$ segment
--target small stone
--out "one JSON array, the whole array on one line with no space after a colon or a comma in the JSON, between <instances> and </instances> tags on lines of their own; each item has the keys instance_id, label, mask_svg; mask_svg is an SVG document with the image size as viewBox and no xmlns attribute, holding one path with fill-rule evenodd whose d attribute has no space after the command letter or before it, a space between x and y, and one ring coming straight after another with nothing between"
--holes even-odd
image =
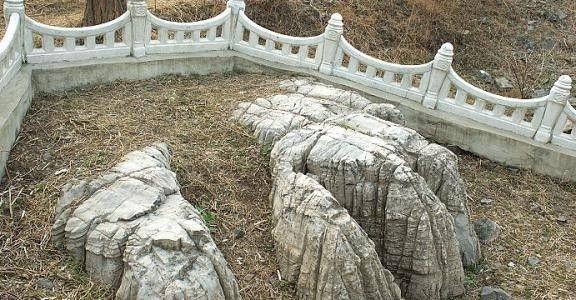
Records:
<instances>
[{"instance_id":1,"label":"small stone","mask_svg":"<svg viewBox=\"0 0 576 300\"><path fill-rule=\"evenodd\" d=\"M44 161L48 161L52 160L52 155L48 152L46 152L42 154L42 160Z\"/></svg>"},{"instance_id":2,"label":"small stone","mask_svg":"<svg viewBox=\"0 0 576 300\"><path fill-rule=\"evenodd\" d=\"M488 205L492 203L493 201L493 200L488 198L484 198L480 200L480 203L483 205Z\"/></svg>"},{"instance_id":3,"label":"small stone","mask_svg":"<svg viewBox=\"0 0 576 300\"><path fill-rule=\"evenodd\" d=\"M506 265L509 265L507 266L511 268L515 267L515 263L514 262L510 262Z\"/></svg>"},{"instance_id":4,"label":"small stone","mask_svg":"<svg viewBox=\"0 0 576 300\"><path fill-rule=\"evenodd\" d=\"M57 176L68 172L68 169L64 168L66 169L62 169L60 170L55 172L54 175L55 176Z\"/></svg>"},{"instance_id":5,"label":"small stone","mask_svg":"<svg viewBox=\"0 0 576 300\"><path fill-rule=\"evenodd\" d=\"M564 224L568 222L568 218L567 220L566 216L560 215L562 216L557 217L557 219L556 219L558 223L560 223Z\"/></svg>"},{"instance_id":6,"label":"small stone","mask_svg":"<svg viewBox=\"0 0 576 300\"><path fill-rule=\"evenodd\" d=\"M531 37L526 35L522 35L518 37L517 36L517 40L520 45L518 45L524 47L527 51L531 52L535 50L535 46L533 41Z\"/></svg>"},{"instance_id":7,"label":"small stone","mask_svg":"<svg viewBox=\"0 0 576 300\"><path fill-rule=\"evenodd\" d=\"M548 11L544 13L544 14L549 21L554 22L558 22L562 21L568 17L567 13L561 10L557 10L559 11Z\"/></svg>"},{"instance_id":8,"label":"small stone","mask_svg":"<svg viewBox=\"0 0 576 300\"><path fill-rule=\"evenodd\" d=\"M486 24L490 23L489 22L489 18L486 16L484 16L480 18L480 23L485 25Z\"/></svg>"},{"instance_id":9,"label":"small stone","mask_svg":"<svg viewBox=\"0 0 576 300\"><path fill-rule=\"evenodd\" d=\"M480 70L479 73L479 79L486 83L493 83L494 81L494 80L491 74L488 72L484 70Z\"/></svg>"},{"instance_id":10,"label":"small stone","mask_svg":"<svg viewBox=\"0 0 576 300\"><path fill-rule=\"evenodd\" d=\"M469 30L463 30L462 33L463 35L467 35L471 33L470 32Z\"/></svg>"},{"instance_id":11,"label":"small stone","mask_svg":"<svg viewBox=\"0 0 576 300\"><path fill-rule=\"evenodd\" d=\"M497 239L500 233L501 229L499 225L492 221L488 219L480 219L474 223L474 227L480 241L485 244L490 243Z\"/></svg>"},{"instance_id":12,"label":"small stone","mask_svg":"<svg viewBox=\"0 0 576 300\"><path fill-rule=\"evenodd\" d=\"M508 167L507 170L514 174L516 174L520 172L520 169L518 168L512 167Z\"/></svg>"},{"instance_id":13,"label":"small stone","mask_svg":"<svg viewBox=\"0 0 576 300\"><path fill-rule=\"evenodd\" d=\"M550 50L556 47L557 41L553 38L549 37L545 37L542 41L542 47L543 49Z\"/></svg>"},{"instance_id":14,"label":"small stone","mask_svg":"<svg viewBox=\"0 0 576 300\"><path fill-rule=\"evenodd\" d=\"M547 90L543 89L535 89L532 94L532 98L538 98L547 96L550 93Z\"/></svg>"},{"instance_id":15,"label":"small stone","mask_svg":"<svg viewBox=\"0 0 576 300\"><path fill-rule=\"evenodd\" d=\"M495 80L496 86L501 90L509 90L513 88L513 86L510 82L506 77L497 77Z\"/></svg>"},{"instance_id":16,"label":"small stone","mask_svg":"<svg viewBox=\"0 0 576 300\"><path fill-rule=\"evenodd\" d=\"M512 299L511 295L499 288L495 287L485 286L486 287L482 287L480 297L481 300L507 300Z\"/></svg>"},{"instance_id":17,"label":"small stone","mask_svg":"<svg viewBox=\"0 0 576 300\"><path fill-rule=\"evenodd\" d=\"M244 230L240 228L237 228L233 231L234 239L239 239L245 236L245 232Z\"/></svg>"},{"instance_id":18,"label":"small stone","mask_svg":"<svg viewBox=\"0 0 576 300\"><path fill-rule=\"evenodd\" d=\"M51 290L50 291L54 289L54 285L52 281L46 278L41 278L37 281L37 285L43 289L47 290Z\"/></svg>"},{"instance_id":19,"label":"small stone","mask_svg":"<svg viewBox=\"0 0 576 300\"><path fill-rule=\"evenodd\" d=\"M534 266L540 263L540 259L534 256L530 256L529 258L528 256L528 264L532 266Z\"/></svg>"}]
</instances>

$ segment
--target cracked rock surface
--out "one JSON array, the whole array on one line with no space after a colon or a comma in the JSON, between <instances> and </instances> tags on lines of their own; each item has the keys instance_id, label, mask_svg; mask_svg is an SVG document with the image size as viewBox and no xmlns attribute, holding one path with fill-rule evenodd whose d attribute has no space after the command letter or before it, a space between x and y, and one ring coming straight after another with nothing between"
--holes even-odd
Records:
<instances>
[{"instance_id":1,"label":"cracked rock surface","mask_svg":"<svg viewBox=\"0 0 576 300\"><path fill-rule=\"evenodd\" d=\"M240 299L237 283L223 256L216 246L198 211L182 197L176 176L169 168L170 154L165 144L156 144L127 155L112 169L94 180L72 182L65 186L56 210L56 219L53 229L53 242L64 246L75 259L83 264L91 277L115 288L117 299Z\"/></svg>"},{"instance_id":2,"label":"cracked rock surface","mask_svg":"<svg viewBox=\"0 0 576 300\"><path fill-rule=\"evenodd\" d=\"M334 265L353 265L356 269L362 256L369 261L379 260L385 269L374 264L358 269L371 274L372 282L376 282L377 274L393 273L405 299L445 299L464 293L463 265L475 263L480 257L478 240L469 221L466 192L458 172L456 156L445 148L428 142L416 132L403 126L402 114L389 104L372 104L366 99L355 93L300 79L294 79L281 84L293 93L240 104L234 115L237 120L253 130L261 144L274 144L271 161L275 181L272 195L277 229L275 234L283 275L297 282L300 295L325 295L318 290L318 286L338 286L340 282L332 277L353 278L342 286L361 288L376 299L390 299L382 293L371 294L374 288L351 283L364 277L366 273L334 268ZM302 245L313 244L312 249L321 248L321 243L332 245L339 243L343 233L345 240L361 249L365 257L349 251L330 255L332 260L325 259L321 250L320 255L310 256L314 263L301 259L313 251ZM351 220L345 225L337 222L339 235L327 240L326 231L335 220ZM308 271L306 264L317 265L316 269L333 268L330 277ZM367 234L371 242L352 241L348 236L360 237ZM334 200L328 205L312 200L317 197ZM388 295L394 295L394 285L386 284ZM354 299L359 291L353 290L344 299ZM286 178L301 178L291 181L291 188L286 188ZM313 282L306 286L299 282ZM309 220L312 215L317 216L313 221ZM304 188L308 193L297 192ZM299 230L290 230L291 225Z\"/></svg>"}]
</instances>

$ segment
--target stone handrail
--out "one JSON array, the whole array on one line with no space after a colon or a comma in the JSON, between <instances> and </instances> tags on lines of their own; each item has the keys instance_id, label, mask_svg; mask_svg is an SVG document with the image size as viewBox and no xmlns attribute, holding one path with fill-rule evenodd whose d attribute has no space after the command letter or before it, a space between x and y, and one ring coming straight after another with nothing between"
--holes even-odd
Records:
<instances>
[{"instance_id":1,"label":"stone handrail","mask_svg":"<svg viewBox=\"0 0 576 300\"><path fill-rule=\"evenodd\" d=\"M157 53L183 53L222 50L228 49L230 40L231 20L231 9L227 8L224 12L208 20L188 23L182 23L167 21L154 16L151 12L147 11L146 44L146 53L154 54Z\"/></svg>"},{"instance_id":2,"label":"stone handrail","mask_svg":"<svg viewBox=\"0 0 576 300\"><path fill-rule=\"evenodd\" d=\"M235 31L234 40L232 44L232 49L245 54L255 57L259 57L271 61L276 61L295 66L317 69L321 62L323 45L324 40L323 35L305 38L299 37L293 37L273 32L258 25L248 18L243 11L240 11Z\"/></svg>"},{"instance_id":3,"label":"stone handrail","mask_svg":"<svg viewBox=\"0 0 576 300\"><path fill-rule=\"evenodd\" d=\"M466 117L475 121L517 134L528 137L533 137L540 125L545 111L547 101L547 97L523 100L505 97L490 93L482 90L465 81L451 68L450 71L440 91L436 109Z\"/></svg>"},{"instance_id":4,"label":"stone handrail","mask_svg":"<svg viewBox=\"0 0 576 300\"><path fill-rule=\"evenodd\" d=\"M131 38L132 32L130 18L130 13L126 12L120 17L115 20L95 26L79 28L68 28L52 26L40 23L28 17L25 18L25 35L24 35L26 55L27 61L31 63L44 63L58 61L85 60L89 59L109 57L130 56Z\"/></svg>"},{"instance_id":5,"label":"stone handrail","mask_svg":"<svg viewBox=\"0 0 576 300\"><path fill-rule=\"evenodd\" d=\"M323 34L313 37L294 37L274 32L260 26L248 18L244 12L245 4L243 0L229 0L226 10L217 16L207 20L188 23L169 22L154 16L148 9L145 0L129 0L127 12L116 20L100 25L81 28L67 28L44 25L25 16L23 0L4 0L4 12L9 27L0 46L1 70L0 88L8 82L20 67L22 56L25 62L34 64L57 63L73 60L92 61L105 58L126 56L141 57L149 54L208 53L215 51L228 51L235 55L249 56L254 63L267 62L295 70L310 71L328 78L341 79L394 96L396 101L404 101L466 119L501 130L509 134L531 139L538 143L556 145L564 149L576 150L576 130L570 128L576 125L576 110L568 103L571 87L571 78L565 75L560 77L546 97L526 100L504 97L487 92L468 83L452 69L454 50L450 43L443 44L432 62L419 65L403 65L386 62L363 53L354 47L344 38L342 15L333 14Z\"/></svg>"},{"instance_id":6,"label":"stone handrail","mask_svg":"<svg viewBox=\"0 0 576 300\"><path fill-rule=\"evenodd\" d=\"M0 42L0 90L8 84L8 83L21 67L22 61L22 49L20 45L20 15L14 12L9 18L8 25L4 38Z\"/></svg>"},{"instance_id":7,"label":"stone handrail","mask_svg":"<svg viewBox=\"0 0 576 300\"><path fill-rule=\"evenodd\" d=\"M432 63L428 63L420 65L403 65L386 62L377 59L363 53L354 47L342 36L340 42L333 65L332 75L340 77L376 88L414 101L421 102L426 90L432 68Z\"/></svg>"},{"instance_id":8,"label":"stone handrail","mask_svg":"<svg viewBox=\"0 0 576 300\"><path fill-rule=\"evenodd\" d=\"M564 110L560 116L554 130L552 138L551 143L559 146L572 149L576 149L576 109L568 103L564 106ZM570 134L563 132L569 127L572 129Z\"/></svg>"}]
</instances>

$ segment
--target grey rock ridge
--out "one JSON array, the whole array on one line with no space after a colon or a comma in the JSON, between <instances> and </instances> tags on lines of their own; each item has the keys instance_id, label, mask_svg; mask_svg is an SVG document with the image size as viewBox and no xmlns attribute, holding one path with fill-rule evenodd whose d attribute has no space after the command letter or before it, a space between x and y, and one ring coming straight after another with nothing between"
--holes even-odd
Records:
<instances>
[{"instance_id":1,"label":"grey rock ridge","mask_svg":"<svg viewBox=\"0 0 576 300\"><path fill-rule=\"evenodd\" d=\"M328 191L312 178L301 173L294 172L289 164L283 163L277 167L273 191L271 195L273 203L275 225L273 231L280 271L284 279L296 283L298 299L401 299L401 293L391 273L383 267L379 260L373 243L358 224Z\"/></svg>"},{"instance_id":2,"label":"grey rock ridge","mask_svg":"<svg viewBox=\"0 0 576 300\"><path fill-rule=\"evenodd\" d=\"M260 143L274 143L271 161L275 181L272 196L277 226L284 220L299 220L292 215L301 211L285 205L286 201L277 201L278 197L289 197L307 200L312 197L304 194L290 195L291 189L277 187L286 180L284 176L303 177L312 182L307 186L316 186L317 192L309 191L310 195L325 194L335 200L330 208L344 208L347 216L362 227L354 229L366 233L373 243L368 248L373 247L384 267L394 275L406 299L444 299L462 294L464 277L462 264L472 264L480 258L478 240L469 221L465 189L458 172L456 156L445 148L428 142L416 132L391 121L402 123L402 115L395 107L385 104L369 104L368 100L355 93L312 82L305 79L296 79L281 83L293 93L240 104L234 115L239 122L252 129ZM295 249L294 241L308 238L306 232L318 230L309 228L319 223L307 224L299 221L297 226L306 227L298 232L306 237L275 235L279 251L280 262L289 262L298 264L298 260L281 258L287 253L293 256L301 251ZM309 276L300 266L287 268L294 271L286 278L302 281L295 273L300 269L300 276ZM326 206L306 204L306 209L322 214ZM355 261L354 256L339 255L345 264ZM320 264L323 260L318 257L316 263ZM355 237L365 233L355 233Z\"/></svg>"},{"instance_id":3,"label":"grey rock ridge","mask_svg":"<svg viewBox=\"0 0 576 300\"><path fill-rule=\"evenodd\" d=\"M55 223L53 227L53 242L64 246L75 259L82 263L91 277L116 289L116 299L240 299L238 285L222 254L216 246L198 211L182 197L176 176L170 169L170 154L165 144L155 144L140 150L129 153L113 168L96 179L69 183L64 189L57 207Z\"/></svg>"}]
</instances>

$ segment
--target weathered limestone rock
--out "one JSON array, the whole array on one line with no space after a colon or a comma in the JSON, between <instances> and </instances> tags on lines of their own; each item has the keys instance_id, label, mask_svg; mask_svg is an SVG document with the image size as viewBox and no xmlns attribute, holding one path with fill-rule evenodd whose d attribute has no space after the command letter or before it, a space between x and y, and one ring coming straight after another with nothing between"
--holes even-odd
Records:
<instances>
[{"instance_id":1,"label":"weathered limestone rock","mask_svg":"<svg viewBox=\"0 0 576 300\"><path fill-rule=\"evenodd\" d=\"M372 241L383 265L394 274L404 296L409 299L443 299L464 293L462 262L469 264L477 261L480 255L478 241L469 220L465 189L458 173L456 156L443 147L428 142L414 131L383 119L402 120L401 114L393 107L385 106L384 113L372 114L365 109L367 100L357 94L322 85L313 84L306 80L293 80L282 84L297 93L258 100L254 103L242 103L234 114L235 118L253 130L261 143L275 143L271 160L277 185L288 172L277 169L288 169L318 183L327 190L348 213L366 232ZM284 235L276 235L277 244L291 244ZM275 202L275 209L292 211L284 207ZM275 200L279 192L277 186L271 195ZM287 188L281 197L291 197ZM307 206L319 210L326 209L315 205Z\"/></svg>"},{"instance_id":2,"label":"weathered limestone rock","mask_svg":"<svg viewBox=\"0 0 576 300\"><path fill-rule=\"evenodd\" d=\"M389 271L384 269L374 248L374 244L360 227L330 193L309 176L293 172L289 164L284 164L276 169L276 177L272 199L276 224L272 233L277 243L277 253L281 274L287 280L297 284L297 295L299 299L401 299L399 287L394 283L394 278Z\"/></svg>"},{"instance_id":3,"label":"weathered limestone rock","mask_svg":"<svg viewBox=\"0 0 576 300\"><path fill-rule=\"evenodd\" d=\"M239 293L236 281L223 256L217 248L198 211L182 197L176 176L169 168L169 152L165 144L156 144L141 150L130 153L118 164L105 174L95 180L78 182L67 185L57 207L56 221L53 227L53 242L63 244L76 260L83 263L90 276L117 289L116 299L239 299Z\"/></svg>"},{"instance_id":4,"label":"weathered limestone rock","mask_svg":"<svg viewBox=\"0 0 576 300\"><path fill-rule=\"evenodd\" d=\"M404 124L404 118L400 111L390 104L374 104L365 98L354 92L345 91L328 86L319 84L312 85L306 78L301 80L285 81L282 85L295 93L284 95L278 95L268 98L259 98L253 103L241 103L234 113L234 117L253 130L260 143L269 144L274 142L290 131L314 123L319 123L335 117L356 112L363 112L400 124Z\"/></svg>"}]
</instances>

